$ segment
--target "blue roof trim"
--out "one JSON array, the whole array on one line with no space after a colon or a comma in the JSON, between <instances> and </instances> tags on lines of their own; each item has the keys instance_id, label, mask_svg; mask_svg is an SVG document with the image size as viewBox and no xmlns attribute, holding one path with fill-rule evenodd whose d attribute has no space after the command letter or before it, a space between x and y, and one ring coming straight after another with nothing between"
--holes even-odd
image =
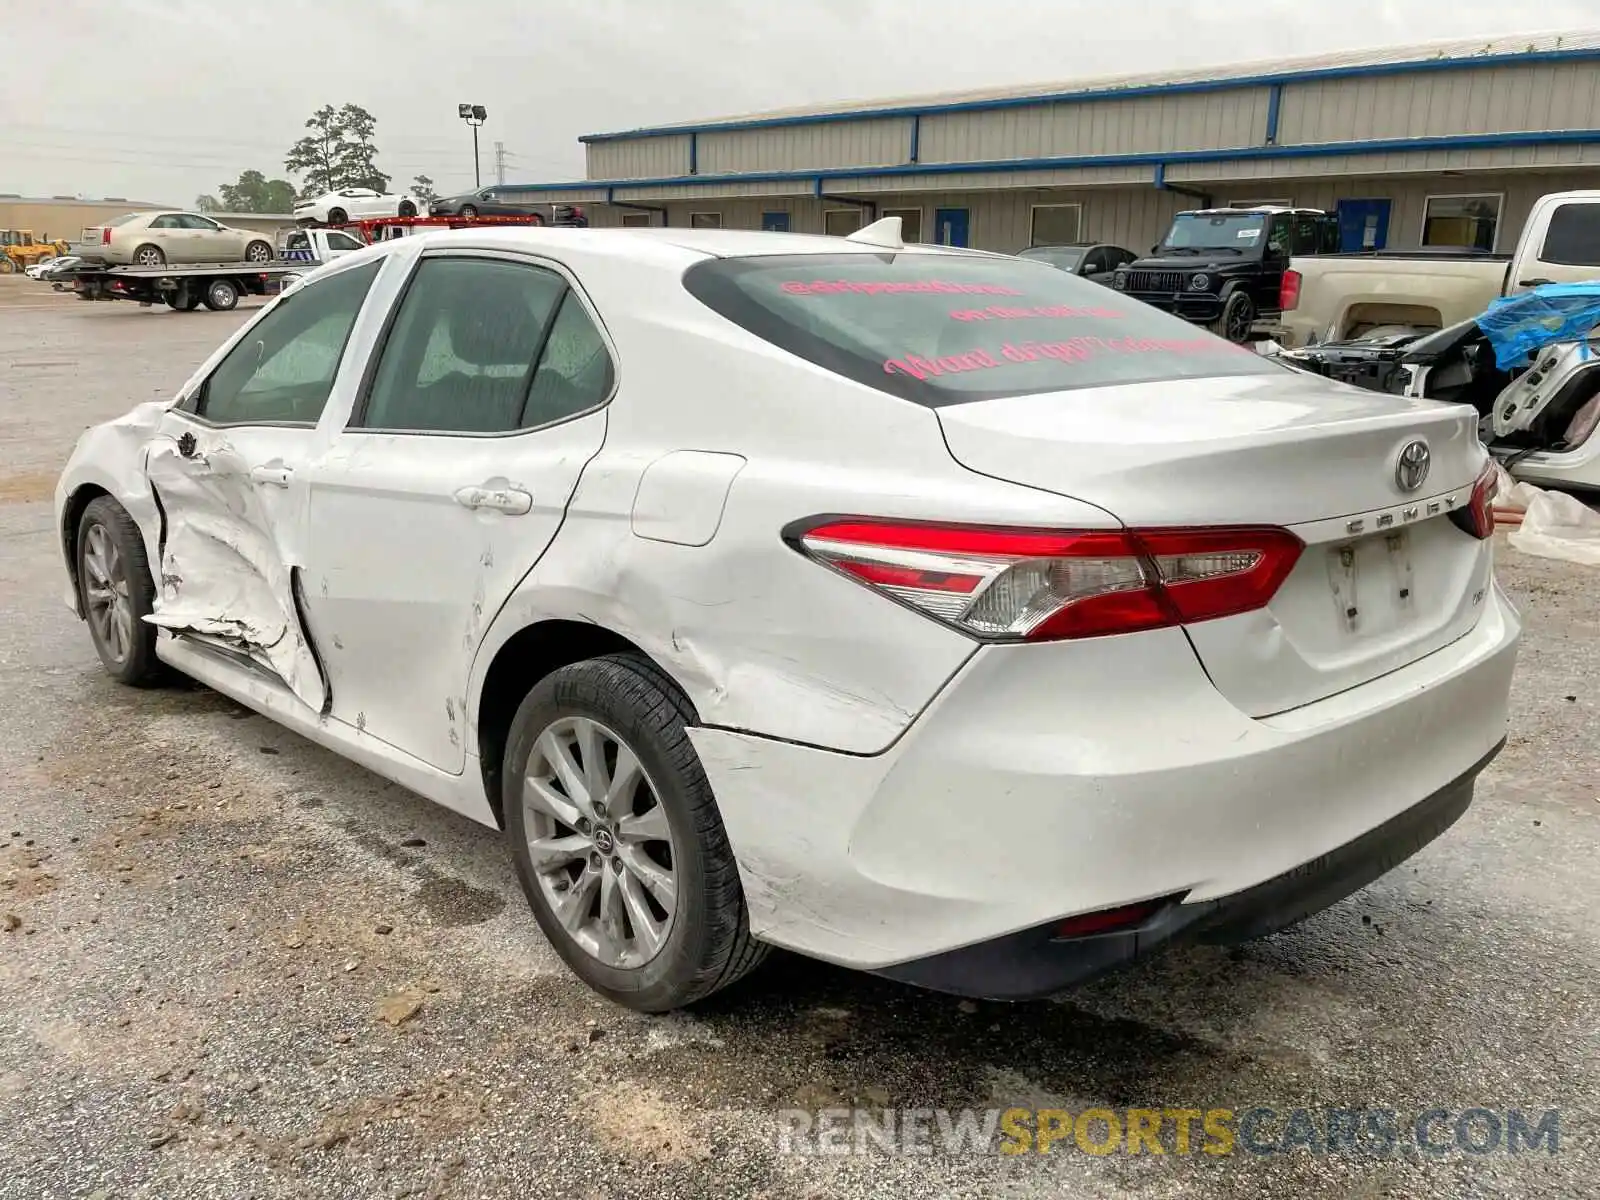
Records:
<instances>
[{"instance_id":1,"label":"blue roof trim","mask_svg":"<svg viewBox=\"0 0 1600 1200\"><path fill-rule=\"evenodd\" d=\"M1563 50L1522 52L1276 72L1249 76L1090 90L1080 90L993 99L852 110L829 114L812 114L638 129L582 135L578 142L589 143L866 120L962 113L1072 102L1092 102L1149 96L1209 92L1298 83L1411 73L1477 69L1504 65L1600 61L1600 47Z\"/></svg>"},{"instance_id":2,"label":"blue roof trim","mask_svg":"<svg viewBox=\"0 0 1600 1200\"><path fill-rule=\"evenodd\" d=\"M1475 135L1447 135L1401 139L1295 145L1254 146L1192 151L1157 151L1110 155L906 164L902 165L721 174L702 174L640 179L586 180L562 183L510 184L500 190L512 192L555 192L730 183L807 182L820 189L824 182L878 177L1007 172L1113 166L1157 166L1199 162L1334 157L1357 154L1415 151L1491 149L1532 145L1600 144L1600 128L1591 129L1517 132Z\"/></svg>"}]
</instances>

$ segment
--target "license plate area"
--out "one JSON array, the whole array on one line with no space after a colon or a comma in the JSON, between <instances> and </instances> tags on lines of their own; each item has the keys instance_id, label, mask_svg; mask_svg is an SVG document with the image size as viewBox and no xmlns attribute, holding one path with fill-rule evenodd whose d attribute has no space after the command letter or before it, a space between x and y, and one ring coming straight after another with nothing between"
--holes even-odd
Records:
<instances>
[{"instance_id":1,"label":"license plate area","mask_svg":"<svg viewBox=\"0 0 1600 1200\"><path fill-rule=\"evenodd\" d=\"M1340 543L1326 550L1331 597L1339 626L1351 637L1380 637L1411 624L1418 610L1410 530L1394 530Z\"/></svg>"}]
</instances>

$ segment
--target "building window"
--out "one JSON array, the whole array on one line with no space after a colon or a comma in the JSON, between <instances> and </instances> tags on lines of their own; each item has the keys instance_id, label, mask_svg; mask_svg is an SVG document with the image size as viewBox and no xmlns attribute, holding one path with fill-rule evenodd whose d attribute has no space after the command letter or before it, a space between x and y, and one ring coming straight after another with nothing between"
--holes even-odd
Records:
<instances>
[{"instance_id":1,"label":"building window","mask_svg":"<svg viewBox=\"0 0 1600 1200\"><path fill-rule=\"evenodd\" d=\"M626 227L651 227L651 214L647 212L626 212L621 215L621 226Z\"/></svg>"},{"instance_id":2,"label":"building window","mask_svg":"<svg viewBox=\"0 0 1600 1200\"><path fill-rule=\"evenodd\" d=\"M829 236L843 237L852 234L862 227L862 211L858 208L826 210L824 214L824 233Z\"/></svg>"},{"instance_id":3,"label":"building window","mask_svg":"<svg viewBox=\"0 0 1600 1200\"><path fill-rule=\"evenodd\" d=\"M885 217L900 217L902 224L902 240L908 244L922 242L922 208L885 208L881 214Z\"/></svg>"},{"instance_id":4,"label":"building window","mask_svg":"<svg viewBox=\"0 0 1600 1200\"><path fill-rule=\"evenodd\" d=\"M1071 244L1080 240L1082 206L1078 204L1051 204L1032 206L1030 246Z\"/></svg>"},{"instance_id":5,"label":"building window","mask_svg":"<svg viewBox=\"0 0 1600 1200\"><path fill-rule=\"evenodd\" d=\"M1421 245L1469 248L1493 252L1497 243L1498 221L1504 197L1500 194L1428 196L1425 206Z\"/></svg>"},{"instance_id":6,"label":"building window","mask_svg":"<svg viewBox=\"0 0 1600 1200\"><path fill-rule=\"evenodd\" d=\"M1231 200L1228 206L1232 208L1245 208L1278 207L1286 208L1293 207L1291 199L1287 198L1277 198L1275 199L1253 199Z\"/></svg>"},{"instance_id":7,"label":"building window","mask_svg":"<svg viewBox=\"0 0 1600 1200\"><path fill-rule=\"evenodd\" d=\"M723 221L721 212L695 212L690 214L690 228L718 229L722 227Z\"/></svg>"}]
</instances>

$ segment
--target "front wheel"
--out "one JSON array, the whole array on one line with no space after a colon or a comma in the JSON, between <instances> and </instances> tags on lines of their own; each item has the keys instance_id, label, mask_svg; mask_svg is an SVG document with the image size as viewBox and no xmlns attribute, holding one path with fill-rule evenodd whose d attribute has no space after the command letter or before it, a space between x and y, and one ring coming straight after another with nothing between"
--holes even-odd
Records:
<instances>
[{"instance_id":1,"label":"front wheel","mask_svg":"<svg viewBox=\"0 0 1600 1200\"><path fill-rule=\"evenodd\" d=\"M1213 332L1236 344L1242 345L1248 342L1256 316L1255 307L1248 294L1237 290L1227 297L1221 315L1210 327Z\"/></svg>"},{"instance_id":2,"label":"front wheel","mask_svg":"<svg viewBox=\"0 0 1600 1200\"><path fill-rule=\"evenodd\" d=\"M211 311L229 311L235 308L239 299L239 290L230 280L214 280L207 288L204 297L204 303Z\"/></svg>"},{"instance_id":3,"label":"front wheel","mask_svg":"<svg viewBox=\"0 0 1600 1200\"><path fill-rule=\"evenodd\" d=\"M251 241L247 247L245 253L245 261L257 264L262 264L272 261L274 254L273 246L265 241Z\"/></svg>"},{"instance_id":4,"label":"front wheel","mask_svg":"<svg viewBox=\"0 0 1600 1200\"><path fill-rule=\"evenodd\" d=\"M519 879L542 930L569 967L593 989L617 1003L642 1012L661 1012L688 1005L739 979L762 961L768 948L752 939L737 867L706 776L686 732L694 713L674 683L647 659L635 654L619 654L563 667L535 685L514 718L504 763L503 803Z\"/></svg>"},{"instance_id":5,"label":"front wheel","mask_svg":"<svg viewBox=\"0 0 1600 1200\"><path fill-rule=\"evenodd\" d=\"M348 215L346 211L341 208L334 208L329 211L327 223L331 225L342 225L348 223Z\"/></svg>"},{"instance_id":6,"label":"front wheel","mask_svg":"<svg viewBox=\"0 0 1600 1200\"><path fill-rule=\"evenodd\" d=\"M414 203L408 200L404 200L398 206L398 216L401 218L414 218L417 214L417 209Z\"/></svg>"},{"instance_id":7,"label":"front wheel","mask_svg":"<svg viewBox=\"0 0 1600 1200\"><path fill-rule=\"evenodd\" d=\"M80 601L95 648L107 672L118 681L135 687L158 683L164 671L155 654L156 628L143 619L153 610L154 587L141 531L126 510L109 496L99 496L86 506L77 531L77 570Z\"/></svg>"}]
</instances>

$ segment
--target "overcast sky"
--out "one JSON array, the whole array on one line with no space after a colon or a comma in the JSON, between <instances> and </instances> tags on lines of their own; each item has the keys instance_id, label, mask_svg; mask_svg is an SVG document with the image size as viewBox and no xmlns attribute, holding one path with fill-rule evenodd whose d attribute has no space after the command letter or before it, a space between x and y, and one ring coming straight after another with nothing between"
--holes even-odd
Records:
<instances>
[{"instance_id":1,"label":"overcast sky","mask_svg":"<svg viewBox=\"0 0 1600 1200\"><path fill-rule=\"evenodd\" d=\"M580 134L806 103L1197 66L1454 37L1600 27L1600 0L1232 0L630 0L255 0L0 0L8 32L29 31L0 60L0 193L112 195L182 205L251 168L281 177L283 155L317 106L355 102L375 114L381 166L402 190L421 172L445 193L472 186L471 132L455 118L457 102L482 103L491 115L482 133L485 181L493 179L493 143L504 141L511 182L582 177Z\"/></svg>"}]
</instances>

